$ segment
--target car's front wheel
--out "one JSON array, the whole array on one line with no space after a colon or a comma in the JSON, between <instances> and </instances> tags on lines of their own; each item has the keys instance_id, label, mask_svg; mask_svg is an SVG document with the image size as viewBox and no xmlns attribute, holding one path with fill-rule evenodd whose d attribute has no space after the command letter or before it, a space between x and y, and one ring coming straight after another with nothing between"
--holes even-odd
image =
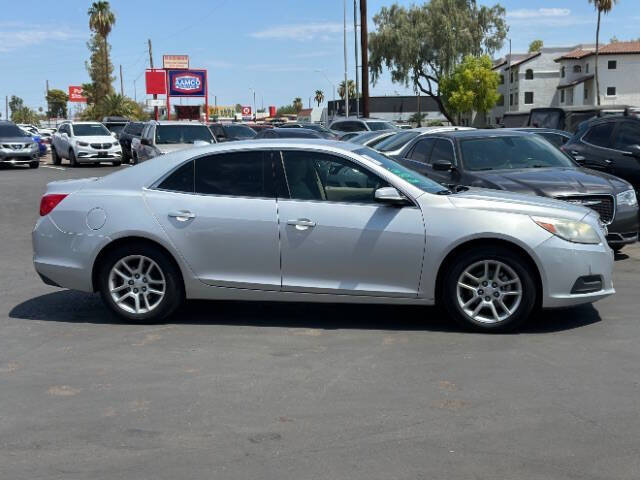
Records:
<instances>
[{"instance_id":1,"label":"car's front wheel","mask_svg":"<svg viewBox=\"0 0 640 480\"><path fill-rule=\"evenodd\" d=\"M29 167L32 169L35 169L39 167L39 161L36 160L29 163Z\"/></svg>"},{"instance_id":2,"label":"car's front wheel","mask_svg":"<svg viewBox=\"0 0 640 480\"><path fill-rule=\"evenodd\" d=\"M99 290L105 304L117 315L129 321L138 322L157 322L171 315L180 305L184 298L184 290L179 269L163 251L156 246L144 243L132 243L131 245L121 246L108 253L102 261L99 270Z\"/></svg>"},{"instance_id":3,"label":"car's front wheel","mask_svg":"<svg viewBox=\"0 0 640 480\"><path fill-rule=\"evenodd\" d=\"M75 153L73 149L70 149L69 152L69 159L71 167L77 167L78 165L78 164Z\"/></svg>"},{"instance_id":4,"label":"car's front wheel","mask_svg":"<svg viewBox=\"0 0 640 480\"><path fill-rule=\"evenodd\" d=\"M479 331L506 331L515 329L528 319L536 304L537 292L534 275L528 262L519 255L506 248L480 247L463 253L450 264L445 276L442 290L441 303L452 318L464 327Z\"/></svg>"},{"instance_id":5,"label":"car's front wheel","mask_svg":"<svg viewBox=\"0 0 640 480\"><path fill-rule=\"evenodd\" d=\"M52 163L55 165L60 165L61 163L61 159L57 153L56 149L54 148L51 149Z\"/></svg>"}]
</instances>

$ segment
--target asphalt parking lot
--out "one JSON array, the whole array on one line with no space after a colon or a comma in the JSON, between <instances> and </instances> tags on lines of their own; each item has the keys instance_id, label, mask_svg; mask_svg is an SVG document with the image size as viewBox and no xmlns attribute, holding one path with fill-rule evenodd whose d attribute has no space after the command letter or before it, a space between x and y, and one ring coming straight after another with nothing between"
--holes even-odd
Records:
<instances>
[{"instance_id":1,"label":"asphalt parking lot","mask_svg":"<svg viewBox=\"0 0 640 480\"><path fill-rule=\"evenodd\" d=\"M617 295L592 306L542 313L521 332L505 336L461 333L434 308L292 304L189 302L169 323L149 326L123 324L110 315L97 296L49 287L42 283L32 268L30 232L38 216L39 199L48 181L106 174L115 170L112 166L72 168L44 164L38 169L0 169L0 479L250 479L635 479L640 478L640 304L637 291L640 280L640 247L627 248L617 259L614 273Z\"/></svg>"}]
</instances>

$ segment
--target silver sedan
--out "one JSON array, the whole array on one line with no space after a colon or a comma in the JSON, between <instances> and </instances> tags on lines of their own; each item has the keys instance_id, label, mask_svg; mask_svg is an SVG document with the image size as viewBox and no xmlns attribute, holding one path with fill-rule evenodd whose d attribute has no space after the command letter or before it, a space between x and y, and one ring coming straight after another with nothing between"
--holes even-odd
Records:
<instances>
[{"instance_id":1,"label":"silver sedan","mask_svg":"<svg viewBox=\"0 0 640 480\"><path fill-rule=\"evenodd\" d=\"M236 142L179 151L103 177L50 183L40 205L41 216L33 231L34 265L46 284L101 294L106 305L118 315L134 322L159 321L171 315L185 299L217 299L441 305L458 323L477 330L494 331L516 328L538 307L561 307L593 302L613 294L612 273L613 257L597 215L590 209L554 200L497 191L474 189L450 191L366 147L342 142L294 140Z\"/></svg>"}]
</instances>

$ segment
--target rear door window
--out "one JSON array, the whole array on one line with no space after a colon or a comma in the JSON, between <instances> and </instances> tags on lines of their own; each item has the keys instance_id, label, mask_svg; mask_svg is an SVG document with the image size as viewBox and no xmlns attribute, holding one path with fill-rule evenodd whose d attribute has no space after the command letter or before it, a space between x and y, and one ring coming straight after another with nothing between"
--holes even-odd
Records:
<instances>
[{"instance_id":1,"label":"rear door window","mask_svg":"<svg viewBox=\"0 0 640 480\"><path fill-rule=\"evenodd\" d=\"M630 122L622 122L619 126L615 136L614 148L618 150L626 150L631 146L640 145L640 123Z\"/></svg>"},{"instance_id":2,"label":"rear door window","mask_svg":"<svg viewBox=\"0 0 640 480\"><path fill-rule=\"evenodd\" d=\"M259 151L251 151L249 152L238 152L218 154L197 158L195 162L195 192L199 194L248 197L265 197L274 198L273 175L270 161L267 166L263 153Z\"/></svg>"},{"instance_id":3,"label":"rear door window","mask_svg":"<svg viewBox=\"0 0 640 480\"><path fill-rule=\"evenodd\" d=\"M610 148L611 146L611 138L615 124L613 122L609 122L593 126L586 134L583 138L587 142L593 145L601 147Z\"/></svg>"},{"instance_id":4,"label":"rear door window","mask_svg":"<svg viewBox=\"0 0 640 480\"><path fill-rule=\"evenodd\" d=\"M423 163L428 163L430 159L432 149L435 143L435 138L426 138L418 141L408 155L407 158Z\"/></svg>"},{"instance_id":5,"label":"rear door window","mask_svg":"<svg viewBox=\"0 0 640 480\"><path fill-rule=\"evenodd\" d=\"M428 163L432 163L436 161L442 160L451 162L451 164L455 164L455 157L453 148L453 144L448 140L441 139L437 139L434 146Z\"/></svg>"},{"instance_id":6,"label":"rear door window","mask_svg":"<svg viewBox=\"0 0 640 480\"><path fill-rule=\"evenodd\" d=\"M158 185L158 189L187 193L194 193L194 161L192 160L184 164L172 173Z\"/></svg>"}]
</instances>

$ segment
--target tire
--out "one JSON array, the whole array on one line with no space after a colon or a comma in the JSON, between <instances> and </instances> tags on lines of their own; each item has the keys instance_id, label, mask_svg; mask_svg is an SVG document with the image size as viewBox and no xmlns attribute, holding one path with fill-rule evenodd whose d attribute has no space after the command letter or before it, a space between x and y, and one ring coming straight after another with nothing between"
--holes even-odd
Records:
<instances>
[{"instance_id":1,"label":"tire","mask_svg":"<svg viewBox=\"0 0 640 480\"><path fill-rule=\"evenodd\" d=\"M115 167L117 167L121 166L122 162L120 161L116 161L112 162L112 165Z\"/></svg>"},{"instance_id":2,"label":"tire","mask_svg":"<svg viewBox=\"0 0 640 480\"><path fill-rule=\"evenodd\" d=\"M122 163L129 164L131 159L131 155L128 153L126 151L123 147L122 149Z\"/></svg>"},{"instance_id":3,"label":"tire","mask_svg":"<svg viewBox=\"0 0 640 480\"><path fill-rule=\"evenodd\" d=\"M61 159L58 155L54 147L51 149L52 163L55 165L60 165L61 163Z\"/></svg>"},{"instance_id":4,"label":"tire","mask_svg":"<svg viewBox=\"0 0 640 480\"><path fill-rule=\"evenodd\" d=\"M134 152L132 155L132 161L133 165L137 165L139 163L137 154Z\"/></svg>"},{"instance_id":5,"label":"tire","mask_svg":"<svg viewBox=\"0 0 640 480\"><path fill-rule=\"evenodd\" d=\"M613 250L613 252L616 254L620 253L621 251L624 247L624 245L614 245L609 247Z\"/></svg>"},{"instance_id":6,"label":"tire","mask_svg":"<svg viewBox=\"0 0 640 480\"><path fill-rule=\"evenodd\" d=\"M456 322L466 329L482 332L502 332L514 330L521 325L529 318L535 307L538 293L533 271L525 259L508 249L499 247L481 247L461 253L448 267L444 276L439 303ZM494 277L498 269L498 279Z\"/></svg>"},{"instance_id":7,"label":"tire","mask_svg":"<svg viewBox=\"0 0 640 480\"><path fill-rule=\"evenodd\" d=\"M78 163L74 152L73 149L70 149L69 152L69 160L72 168L73 167L78 167Z\"/></svg>"},{"instance_id":8,"label":"tire","mask_svg":"<svg viewBox=\"0 0 640 480\"><path fill-rule=\"evenodd\" d=\"M31 169L35 169L39 168L39 161L33 161L31 162L30 162L29 166Z\"/></svg>"},{"instance_id":9,"label":"tire","mask_svg":"<svg viewBox=\"0 0 640 480\"><path fill-rule=\"evenodd\" d=\"M182 303L185 297L183 284L181 275L177 266L161 249L154 245L141 242L134 242L127 245L122 245L107 253L98 267L98 287L103 301L112 312L127 321L137 323L153 323L161 321L171 315ZM141 256L143 259L141 272L136 272ZM138 305L140 309L136 312L136 304L135 297L138 297ZM114 272L116 267L124 276ZM113 288L120 289L111 294ZM146 295L148 303L143 302ZM148 293L142 293L146 287ZM161 296L153 292L162 292ZM165 280L163 285L159 280ZM130 265L128 270L125 265Z\"/></svg>"}]
</instances>

